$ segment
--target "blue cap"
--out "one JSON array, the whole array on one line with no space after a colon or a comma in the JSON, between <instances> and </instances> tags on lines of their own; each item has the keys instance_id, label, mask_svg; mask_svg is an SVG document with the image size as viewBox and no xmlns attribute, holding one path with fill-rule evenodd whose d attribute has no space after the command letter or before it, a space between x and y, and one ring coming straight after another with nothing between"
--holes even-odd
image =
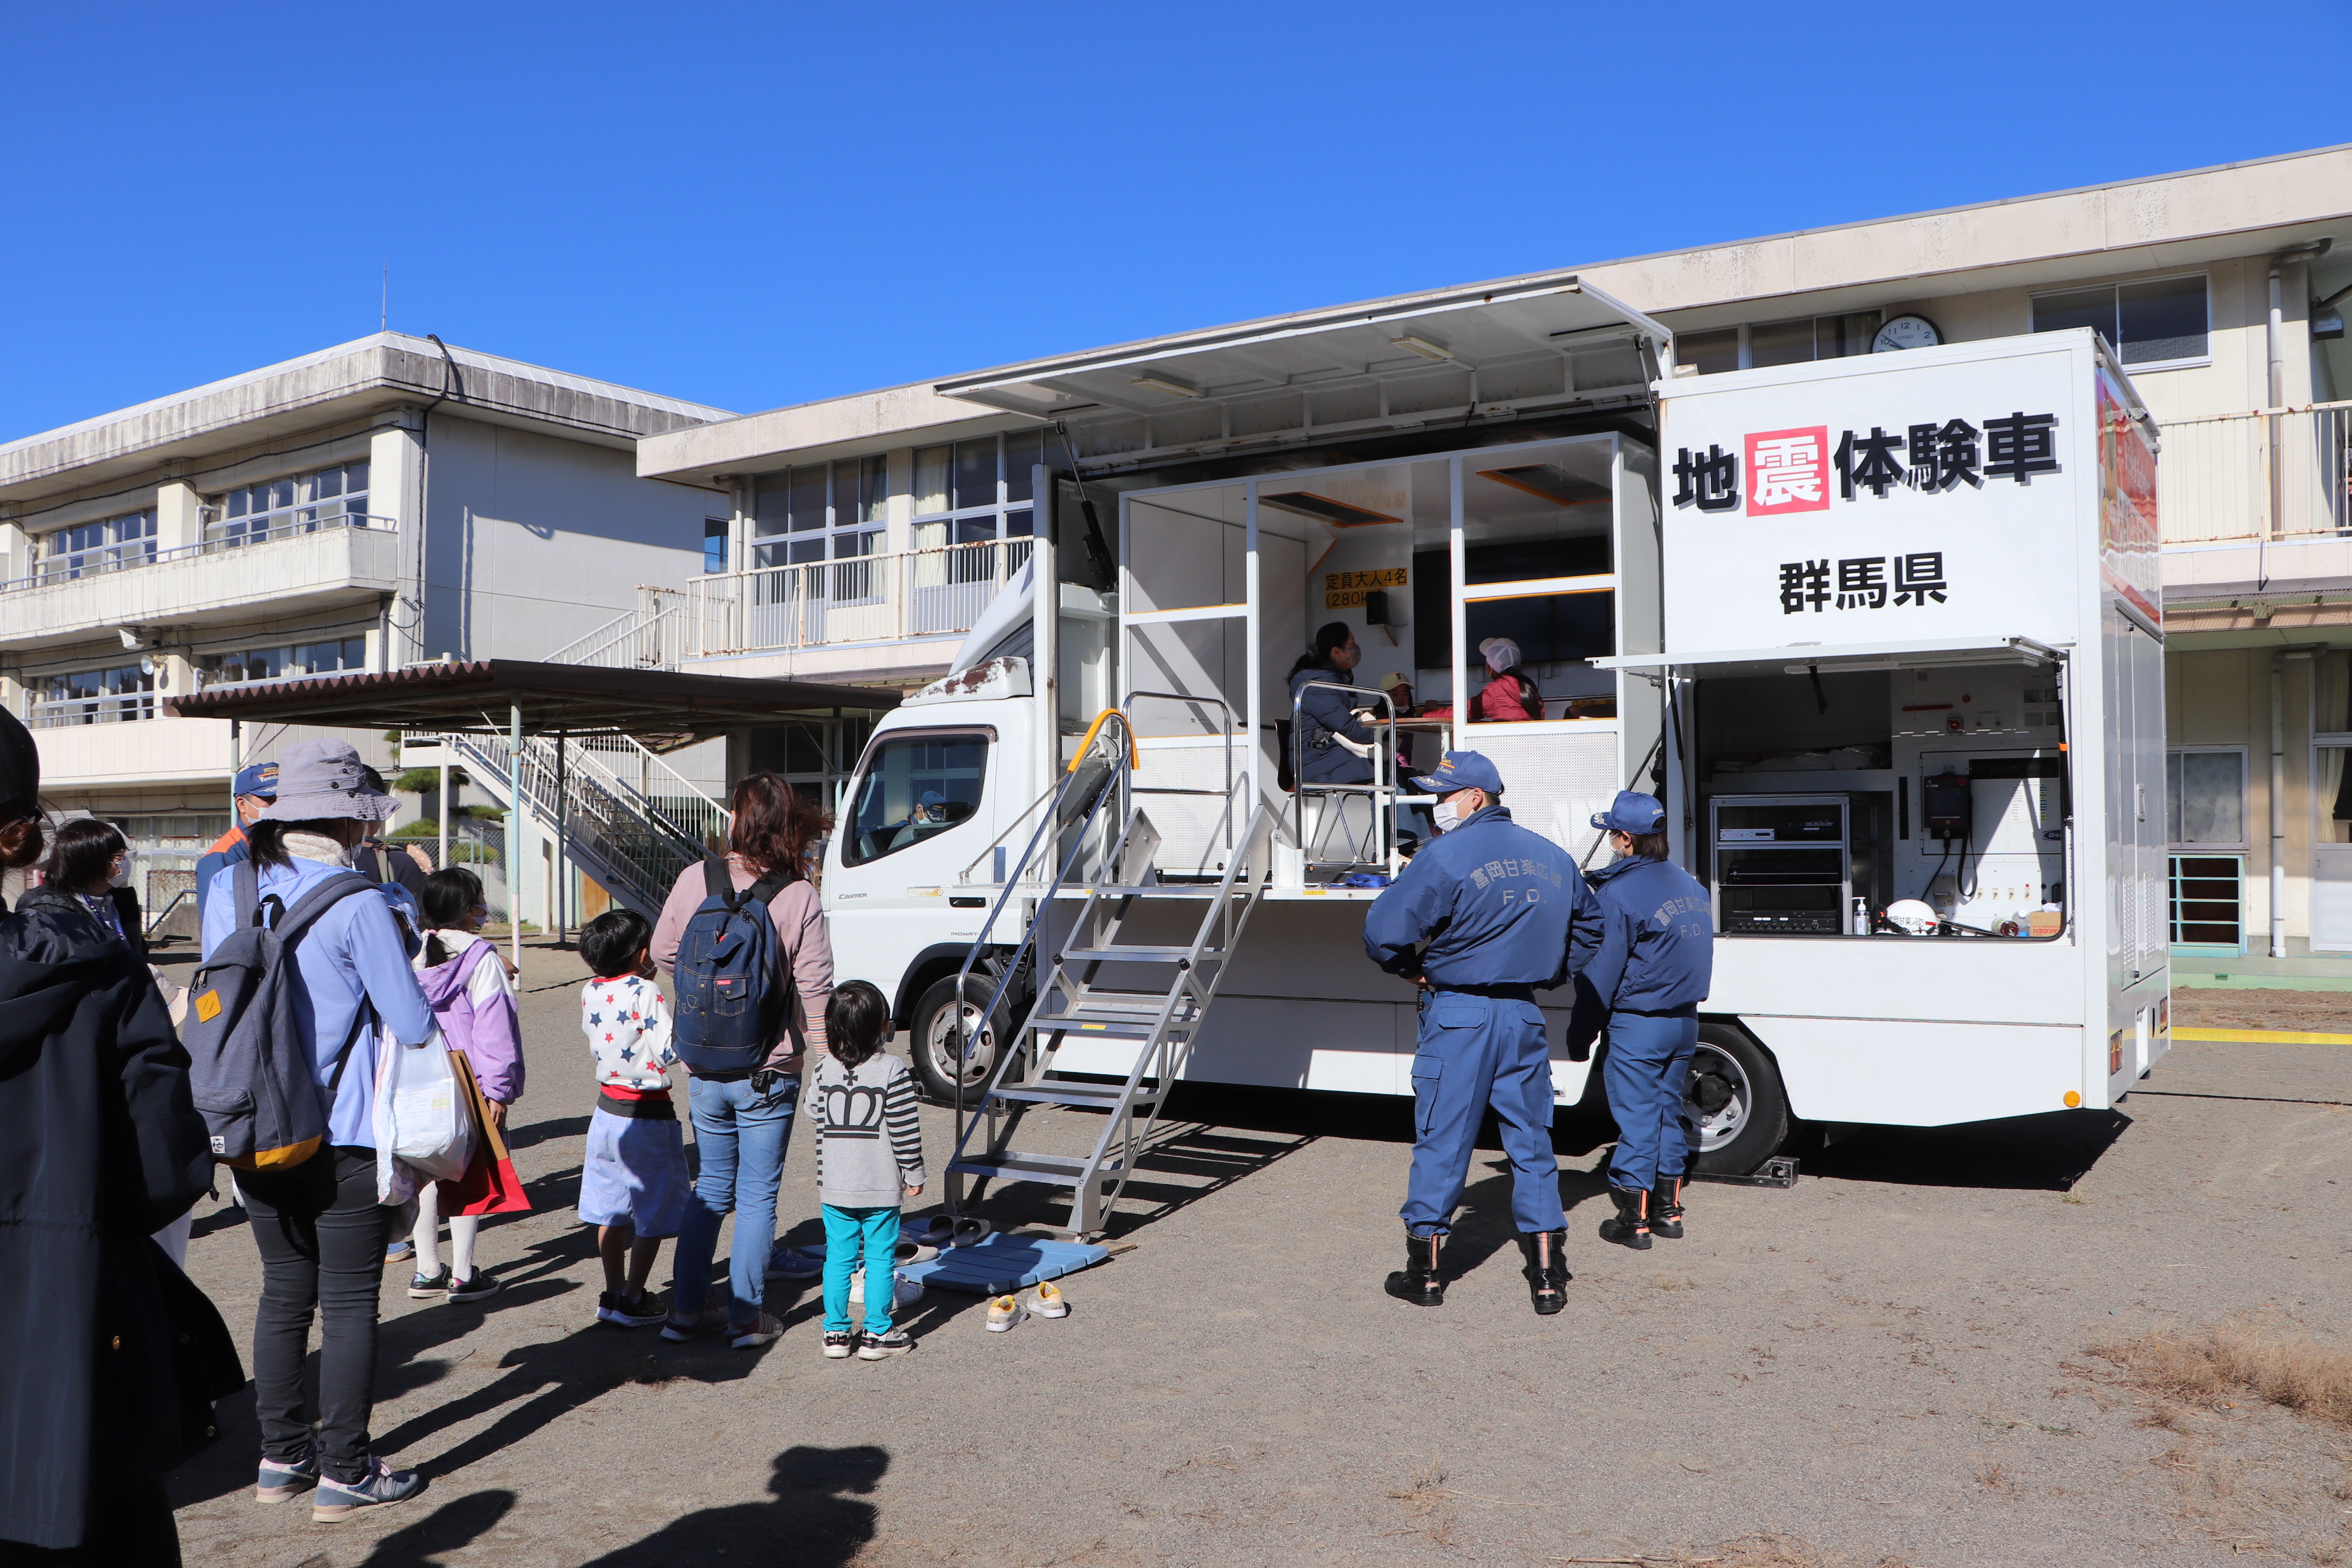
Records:
<instances>
[{"instance_id":1,"label":"blue cap","mask_svg":"<svg viewBox=\"0 0 2352 1568\"><path fill-rule=\"evenodd\" d=\"M1592 827L1634 835L1646 835L1661 831L1664 826L1665 810L1654 796L1643 793L1626 790L1618 792L1608 812L1594 815L1590 820Z\"/></svg>"},{"instance_id":2,"label":"blue cap","mask_svg":"<svg viewBox=\"0 0 2352 1568\"><path fill-rule=\"evenodd\" d=\"M236 774L232 793L236 795L257 795L274 802L278 792L278 768L275 761L247 765Z\"/></svg>"},{"instance_id":3,"label":"blue cap","mask_svg":"<svg viewBox=\"0 0 2352 1568\"><path fill-rule=\"evenodd\" d=\"M922 792L919 797L918 804L925 808L934 808L944 806L947 803L946 797L935 791L927 790Z\"/></svg>"},{"instance_id":4,"label":"blue cap","mask_svg":"<svg viewBox=\"0 0 2352 1568\"><path fill-rule=\"evenodd\" d=\"M1444 795L1469 788L1479 788L1491 795L1499 795L1504 787L1499 773L1492 763L1482 754L1472 751L1448 751L1439 767L1430 775L1414 776L1411 781L1417 788L1431 794Z\"/></svg>"}]
</instances>

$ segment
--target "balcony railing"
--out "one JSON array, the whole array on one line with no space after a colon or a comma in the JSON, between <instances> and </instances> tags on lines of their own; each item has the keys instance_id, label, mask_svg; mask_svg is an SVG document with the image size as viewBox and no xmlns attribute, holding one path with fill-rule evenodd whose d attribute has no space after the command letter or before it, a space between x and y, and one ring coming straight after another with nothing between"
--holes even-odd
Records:
<instances>
[{"instance_id":1,"label":"balcony railing","mask_svg":"<svg viewBox=\"0 0 2352 1568\"><path fill-rule=\"evenodd\" d=\"M152 539L100 546L38 560L31 574L0 582L0 595L265 544L275 541L343 528L395 531L396 519L375 514L344 513L329 516L305 516L299 511L207 524L207 537L198 542L159 551Z\"/></svg>"},{"instance_id":2,"label":"balcony railing","mask_svg":"<svg viewBox=\"0 0 2352 1568\"><path fill-rule=\"evenodd\" d=\"M1016 537L898 553L758 569L705 577L689 583L674 646L683 658L856 643L880 643L966 632L1030 557L1031 540Z\"/></svg>"},{"instance_id":3,"label":"balcony railing","mask_svg":"<svg viewBox=\"0 0 2352 1568\"><path fill-rule=\"evenodd\" d=\"M34 729L142 721L159 717L158 697L150 691L85 699L37 700L31 704L27 726Z\"/></svg>"},{"instance_id":4,"label":"balcony railing","mask_svg":"<svg viewBox=\"0 0 2352 1568\"><path fill-rule=\"evenodd\" d=\"M2300 538L2352 533L2352 403L2336 403L2295 409L2277 409L2165 422L2158 469L2158 511L2165 543L2181 543Z\"/></svg>"}]
</instances>

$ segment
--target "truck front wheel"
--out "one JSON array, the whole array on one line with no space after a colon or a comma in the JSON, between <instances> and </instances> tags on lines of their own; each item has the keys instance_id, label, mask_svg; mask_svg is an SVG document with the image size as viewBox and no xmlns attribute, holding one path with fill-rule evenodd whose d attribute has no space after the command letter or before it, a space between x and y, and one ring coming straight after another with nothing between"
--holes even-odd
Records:
<instances>
[{"instance_id":1,"label":"truck front wheel","mask_svg":"<svg viewBox=\"0 0 2352 1568\"><path fill-rule=\"evenodd\" d=\"M961 1078L966 1108L976 1106L982 1089L995 1070L1000 1042L1010 1039L1013 1025L1006 1006L1001 1003L992 1017L983 1020L982 1014L994 989L994 982L976 973L965 977L961 1008L956 1006L956 976L949 974L924 990L913 1009L910 1047L913 1067L924 1091L940 1103L954 1103ZM960 1019L962 1030L961 1054L954 1035Z\"/></svg>"},{"instance_id":2,"label":"truck front wheel","mask_svg":"<svg viewBox=\"0 0 2352 1568\"><path fill-rule=\"evenodd\" d=\"M1685 1095L1685 1111L1700 1132L1692 1169L1700 1173L1745 1175L1752 1173L1780 1148L1789 1128L1788 1101L1781 1079L1772 1057L1744 1032L1729 1025L1702 1024Z\"/></svg>"}]
</instances>

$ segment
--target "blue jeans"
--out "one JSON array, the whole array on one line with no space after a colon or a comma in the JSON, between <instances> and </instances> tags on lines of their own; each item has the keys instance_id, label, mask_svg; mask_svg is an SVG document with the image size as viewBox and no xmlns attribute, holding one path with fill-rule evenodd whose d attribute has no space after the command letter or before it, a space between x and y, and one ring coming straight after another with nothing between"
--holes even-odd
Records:
<instances>
[{"instance_id":1,"label":"blue jeans","mask_svg":"<svg viewBox=\"0 0 2352 1568\"><path fill-rule=\"evenodd\" d=\"M1445 1234L1466 1177L1484 1111L1493 1108L1514 1175L1513 1215L1521 1233L1549 1232L1564 1226L1557 1162L1550 1138L1554 1102L1545 1024L1534 1002L1442 991L1430 995L1420 1014L1418 1049L1411 1068L1415 1100L1416 1142L1402 1217L1412 1235Z\"/></svg>"},{"instance_id":2,"label":"blue jeans","mask_svg":"<svg viewBox=\"0 0 2352 1568\"><path fill-rule=\"evenodd\" d=\"M1697 1131L1684 1108L1699 1025L1695 1017L1641 1016L1620 1012L1610 1016L1603 1080L1610 1109L1619 1127L1619 1138L1608 1167L1611 1184L1623 1190L1651 1190L1662 1180L1685 1174Z\"/></svg>"},{"instance_id":3,"label":"blue jeans","mask_svg":"<svg viewBox=\"0 0 2352 1568\"><path fill-rule=\"evenodd\" d=\"M862 1255L865 1266L865 1331L878 1337L891 1331L896 1281L895 1255L899 1235L900 1210L897 1207L843 1208L821 1204L826 1247L822 1289L825 1332L846 1332L853 1327L849 1312L849 1279Z\"/></svg>"},{"instance_id":4,"label":"blue jeans","mask_svg":"<svg viewBox=\"0 0 2352 1568\"><path fill-rule=\"evenodd\" d=\"M671 1312L679 1321L690 1321L703 1310L719 1224L731 1210L736 1215L730 1266L730 1323L740 1330L755 1324L763 1310L764 1279L774 1238L777 1194L802 1081L795 1076L780 1079L769 1098L758 1098L748 1079L723 1081L690 1079L689 1103L700 1168L677 1237L674 1256L676 1290Z\"/></svg>"}]
</instances>

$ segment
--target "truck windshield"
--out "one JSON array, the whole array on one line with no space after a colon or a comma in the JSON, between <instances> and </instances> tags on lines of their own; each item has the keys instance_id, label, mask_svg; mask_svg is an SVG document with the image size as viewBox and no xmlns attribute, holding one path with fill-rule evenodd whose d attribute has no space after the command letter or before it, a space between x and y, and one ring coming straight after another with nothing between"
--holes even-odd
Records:
<instances>
[{"instance_id":1,"label":"truck windshield","mask_svg":"<svg viewBox=\"0 0 2352 1568\"><path fill-rule=\"evenodd\" d=\"M968 732L950 735L908 735L888 739L876 748L857 785L843 858L847 866L864 865L935 837L972 817L980 801L989 742L985 735Z\"/></svg>"}]
</instances>

